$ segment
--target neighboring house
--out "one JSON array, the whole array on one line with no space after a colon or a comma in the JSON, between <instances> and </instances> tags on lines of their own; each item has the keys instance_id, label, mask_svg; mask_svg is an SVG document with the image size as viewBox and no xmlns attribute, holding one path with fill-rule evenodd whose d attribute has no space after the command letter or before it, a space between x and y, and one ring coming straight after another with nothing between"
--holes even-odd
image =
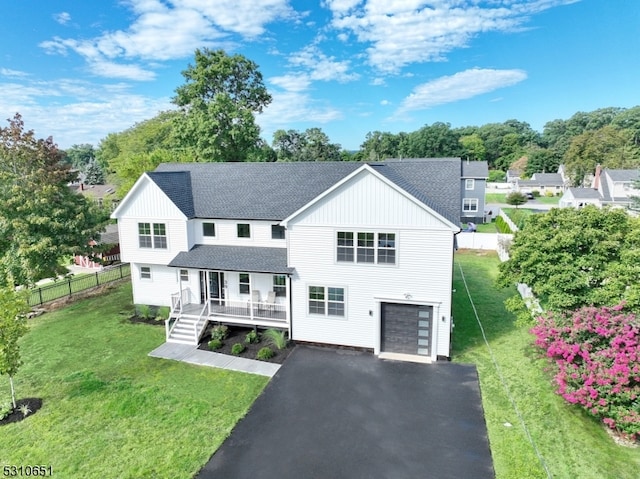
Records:
<instances>
[{"instance_id":1,"label":"neighboring house","mask_svg":"<svg viewBox=\"0 0 640 479\"><path fill-rule=\"evenodd\" d=\"M455 236L459 231L462 168L461 159L425 159L369 163L339 162L162 164L153 172L143 174L111 216L118 220L122 261L131 262L134 304L167 305L172 309L166 340L196 344L209 321L258 327L287 329L292 340L365 348L379 354L411 355L429 359L449 357L452 325L451 296Z\"/></svg>"},{"instance_id":2,"label":"neighboring house","mask_svg":"<svg viewBox=\"0 0 640 479\"><path fill-rule=\"evenodd\" d=\"M89 244L92 246L103 245L110 248L104 252L97 255L103 262L98 262L92 261L88 256L76 255L74 258L74 264L77 266L97 270L101 270L106 265L112 264L120 261L120 252L118 228L118 224L110 224L106 226L105 232L101 234L99 241L92 240Z\"/></svg>"},{"instance_id":3,"label":"neighboring house","mask_svg":"<svg viewBox=\"0 0 640 479\"><path fill-rule=\"evenodd\" d=\"M517 189L523 192L530 192L537 191L542 195L548 194L559 195L565 191L568 185L565 178L561 173L534 173L530 180L523 180L521 179L516 181Z\"/></svg>"},{"instance_id":4,"label":"neighboring house","mask_svg":"<svg viewBox=\"0 0 640 479\"><path fill-rule=\"evenodd\" d=\"M601 207L601 195L596 189L590 188L579 188L569 187L564 193L559 202L559 208L565 208L569 207L580 208L590 205Z\"/></svg>"},{"instance_id":5,"label":"neighboring house","mask_svg":"<svg viewBox=\"0 0 640 479\"><path fill-rule=\"evenodd\" d=\"M116 192L116 186L108 184L104 185L87 185L81 182L77 182L69 186L78 193L97 202L101 207L104 204L109 204L113 210L119 202L119 200L115 194Z\"/></svg>"},{"instance_id":6,"label":"neighboring house","mask_svg":"<svg viewBox=\"0 0 640 479\"><path fill-rule=\"evenodd\" d=\"M603 169L598 165L594 174L591 188L569 188L560 200L559 207L582 207L588 204L593 204L599 207L610 206L627 208L631 205L633 196L640 196L640 190L634 187L635 182L640 179L640 173L638 169Z\"/></svg>"},{"instance_id":7,"label":"neighboring house","mask_svg":"<svg viewBox=\"0 0 640 479\"><path fill-rule=\"evenodd\" d=\"M485 197L488 174L488 165L486 161L464 161L462 164L461 187L462 199L462 209L461 222L464 223L472 222L477 223L484 223L486 218L485 209Z\"/></svg>"},{"instance_id":8,"label":"neighboring house","mask_svg":"<svg viewBox=\"0 0 640 479\"><path fill-rule=\"evenodd\" d=\"M640 196L640 191L634 187L634 183L640 179L639 169L606 169L602 168L598 165L595 172L592 187L598 191L601 197L601 205L611 205L616 206L627 207L632 203L631 196Z\"/></svg>"},{"instance_id":9,"label":"neighboring house","mask_svg":"<svg viewBox=\"0 0 640 479\"><path fill-rule=\"evenodd\" d=\"M522 173L520 170L510 169L506 171L506 182L511 184L515 186L517 183L521 178Z\"/></svg>"}]
</instances>

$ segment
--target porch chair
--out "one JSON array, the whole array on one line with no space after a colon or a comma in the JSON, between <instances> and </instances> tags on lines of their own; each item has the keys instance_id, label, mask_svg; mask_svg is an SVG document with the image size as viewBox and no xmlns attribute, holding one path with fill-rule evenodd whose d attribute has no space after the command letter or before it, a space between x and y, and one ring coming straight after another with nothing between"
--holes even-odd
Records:
<instances>
[{"instance_id":1,"label":"porch chair","mask_svg":"<svg viewBox=\"0 0 640 479\"><path fill-rule=\"evenodd\" d=\"M260 290L252 290L251 295L251 301L254 309L258 310L262 309L260 294Z\"/></svg>"},{"instance_id":2,"label":"porch chair","mask_svg":"<svg viewBox=\"0 0 640 479\"><path fill-rule=\"evenodd\" d=\"M269 291L267 294L267 298L266 302L268 307L270 311L274 311L275 309L276 297L276 293L273 291Z\"/></svg>"}]
</instances>

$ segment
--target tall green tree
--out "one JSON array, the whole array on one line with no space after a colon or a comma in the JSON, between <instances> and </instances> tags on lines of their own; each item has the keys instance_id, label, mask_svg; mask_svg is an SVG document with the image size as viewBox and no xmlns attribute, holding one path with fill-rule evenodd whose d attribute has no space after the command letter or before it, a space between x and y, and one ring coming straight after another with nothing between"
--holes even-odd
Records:
<instances>
[{"instance_id":1,"label":"tall green tree","mask_svg":"<svg viewBox=\"0 0 640 479\"><path fill-rule=\"evenodd\" d=\"M196 161L245 161L253 150L259 147L260 129L255 120L255 114L262 112L272 99L265 86L257 64L241 55L228 55L222 50L210 50L206 48L195 52L195 63L182 72L187 83L177 88L173 103L180 107L181 114L176 121L176 132L180 146L188 149L194 154Z\"/></svg>"},{"instance_id":2,"label":"tall green tree","mask_svg":"<svg viewBox=\"0 0 640 479\"><path fill-rule=\"evenodd\" d=\"M104 213L81 195L75 193L67 186L76 177L68 165L61 162L62 154L51 138L44 140L35 138L33 131L25 131L22 117L17 113L6 128L0 128L0 285L29 285L43 278L52 277L67 271L61 264L63 258L76 253L94 255L88 243L91 239L97 239L108 218Z\"/></svg>"},{"instance_id":3,"label":"tall green tree","mask_svg":"<svg viewBox=\"0 0 640 479\"><path fill-rule=\"evenodd\" d=\"M632 218L623 210L589 206L582 209L564 208L555 208L546 213L529 216L522 230L518 231L509 250L510 259L500 265L499 285L506 286L521 282L527 284L546 309L559 312L574 310L584 306L613 306L624 301L628 309L637 313L640 309L640 220Z\"/></svg>"},{"instance_id":4,"label":"tall green tree","mask_svg":"<svg viewBox=\"0 0 640 479\"><path fill-rule=\"evenodd\" d=\"M301 132L294 130L278 130L274 132L273 141L273 148L276 152L279 161L342 161L340 144L331 143L329 137L319 128L310 128L305 131Z\"/></svg>"},{"instance_id":5,"label":"tall green tree","mask_svg":"<svg viewBox=\"0 0 640 479\"><path fill-rule=\"evenodd\" d=\"M0 375L8 375L10 384L12 404L14 409L17 407L16 403L13 379L22 363L20 355L20 349L19 340L28 330L26 323L26 315L29 309L26 290L19 292L12 287L0 287Z\"/></svg>"},{"instance_id":6,"label":"tall green tree","mask_svg":"<svg viewBox=\"0 0 640 479\"><path fill-rule=\"evenodd\" d=\"M161 113L150 119L136 124L122 132L110 134L100 142L96 155L98 162L105 167L109 174L109 180L118 186L118 197L123 197L143 172L154 169L161 162L183 162L194 161L185 149L176 148L176 142L174 132L174 120L180 113L171 111Z\"/></svg>"},{"instance_id":7,"label":"tall green tree","mask_svg":"<svg viewBox=\"0 0 640 479\"><path fill-rule=\"evenodd\" d=\"M89 144L75 144L63 152L64 154L63 162L70 164L74 169L82 170L92 161L95 159L95 151L93 145Z\"/></svg>"},{"instance_id":8,"label":"tall green tree","mask_svg":"<svg viewBox=\"0 0 640 479\"><path fill-rule=\"evenodd\" d=\"M464 149L464 153L466 157L474 160L478 160L483 161L486 156L486 148L482 139L476 132L474 134L462 136L459 141Z\"/></svg>"}]
</instances>

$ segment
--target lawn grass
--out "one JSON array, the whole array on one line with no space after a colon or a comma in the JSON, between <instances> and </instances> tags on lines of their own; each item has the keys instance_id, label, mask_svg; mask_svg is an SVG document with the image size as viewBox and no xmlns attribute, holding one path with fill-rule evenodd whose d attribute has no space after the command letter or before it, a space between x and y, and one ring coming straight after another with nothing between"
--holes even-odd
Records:
<instances>
[{"instance_id":1,"label":"lawn grass","mask_svg":"<svg viewBox=\"0 0 640 479\"><path fill-rule=\"evenodd\" d=\"M454 309L455 327L453 339L453 361L474 364L478 367L483 404L497 479L544 478L548 476L526 434L484 342L462 279L461 267L499 370L552 477L572 479L636 479L640 470L640 448L634 449L616 445L603 428L579 408L568 404L555 393L545 369L546 363L532 347L532 337L526 327L517 327L511 314L504 309L503 300L515 293L515 289L497 290L493 285L499 261L495 253L461 250L456 253L454 276Z\"/></svg>"},{"instance_id":2,"label":"lawn grass","mask_svg":"<svg viewBox=\"0 0 640 479\"><path fill-rule=\"evenodd\" d=\"M502 204L506 203L506 199L507 193L486 193L485 196L485 202L486 204L495 203Z\"/></svg>"},{"instance_id":3,"label":"lawn grass","mask_svg":"<svg viewBox=\"0 0 640 479\"><path fill-rule=\"evenodd\" d=\"M54 477L75 478L192 478L227 436L269 381L265 377L147 357L148 353L164 342L164 327L129 323L128 318L133 312L130 283L115 288L107 295L79 301L66 308L30 320L31 329L21 341L24 364L14 379L18 398L38 397L43 399L43 408L23 421L2 426L0 430L0 464L30 465L43 464L53 466ZM6 378L2 376L2 395L9 392L3 388Z\"/></svg>"}]
</instances>

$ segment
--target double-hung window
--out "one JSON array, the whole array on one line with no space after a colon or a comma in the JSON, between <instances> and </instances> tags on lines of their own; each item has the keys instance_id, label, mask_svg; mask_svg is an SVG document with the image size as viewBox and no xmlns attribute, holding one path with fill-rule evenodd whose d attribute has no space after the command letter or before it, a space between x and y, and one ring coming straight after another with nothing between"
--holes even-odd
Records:
<instances>
[{"instance_id":1,"label":"double-hung window","mask_svg":"<svg viewBox=\"0 0 640 479\"><path fill-rule=\"evenodd\" d=\"M240 273L239 276L239 293L242 294L249 294L250 290L250 275L247 273Z\"/></svg>"},{"instance_id":2,"label":"double-hung window","mask_svg":"<svg viewBox=\"0 0 640 479\"><path fill-rule=\"evenodd\" d=\"M143 266L141 267L140 268L140 278L143 279L151 280L151 268L149 267Z\"/></svg>"},{"instance_id":3,"label":"double-hung window","mask_svg":"<svg viewBox=\"0 0 640 479\"><path fill-rule=\"evenodd\" d=\"M463 208L462 208L464 212L477 212L478 210L478 199L476 198L464 198L463 201Z\"/></svg>"},{"instance_id":4,"label":"double-hung window","mask_svg":"<svg viewBox=\"0 0 640 479\"><path fill-rule=\"evenodd\" d=\"M308 291L308 309L310 314L341 317L345 317L345 292L344 288L320 286L309 286Z\"/></svg>"},{"instance_id":5,"label":"double-hung window","mask_svg":"<svg viewBox=\"0 0 640 479\"><path fill-rule=\"evenodd\" d=\"M273 275L273 290L277 297L286 297L286 275Z\"/></svg>"},{"instance_id":6,"label":"double-hung window","mask_svg":"<svg viewBox=\"0 0 640 479\"><path fill-rule=\"evenodd\" d=\"M166 225L162 223L138 223L139 247L142 248L146 248L167 249L167 242Z\"/></svg>"},{"instance_id":7,"label":"double-hung window","mask_svg":"<svg viewBox=\"0 0 640 479\"><path fill-rule=\"evenodd\" d=\"M337 262L350 262L378 264L396 264L396 233L352 232L338 231L336 241L336 258Z\"/></svg>"},{"instance_id":8,"label":"double-hung window","mask_svg":"<svg viewBox=\"0 0 640 479\"><path fill-rule=\"evenodd\" d=\"M465 182L465 190L473 190L475 187L475 180L473 179L466 179Z\"/></svg>"}]
</instances>

